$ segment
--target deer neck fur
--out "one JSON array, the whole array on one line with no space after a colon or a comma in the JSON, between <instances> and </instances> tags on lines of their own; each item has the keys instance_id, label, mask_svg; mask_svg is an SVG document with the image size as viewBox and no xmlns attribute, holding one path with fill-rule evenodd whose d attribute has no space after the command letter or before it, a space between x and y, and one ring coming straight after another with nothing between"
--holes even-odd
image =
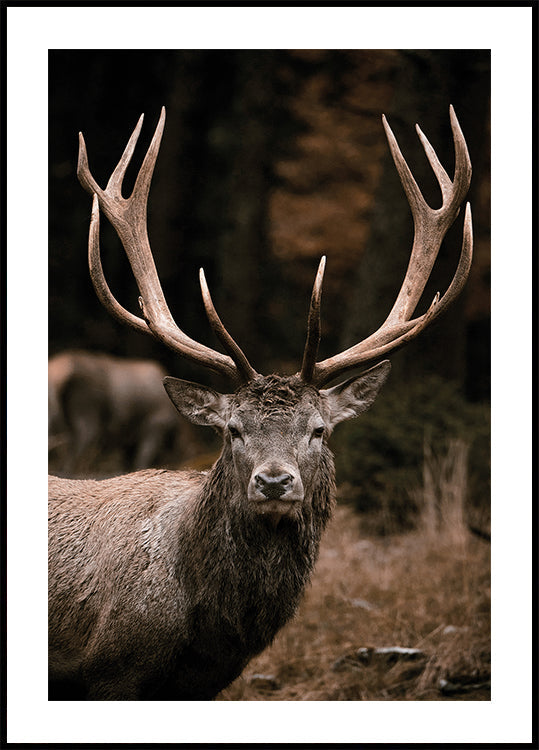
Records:
<instances>
[{"instance_id":1,"label":"deer neck fur","mask_svg":"<svg viewBox=\"0 0 539 750\"><path fill-rule=\"evenodd\" d=\"M310 499L306 497L302 512L298 519L283 518L276 527L252 513L229 471L230 459L225 445L223 453L207 476L196 504L196 522L188 523L181 533L187 533L190 538L189 544L181 545L178 563L178 575L187 586L196 610L204 610L204 618L212 620L215 629L226 626L253 656L270 643L278 630L294 612L317 559L321 534L330 517L334 499L334 466L331 451L325 445L315 488Z\"/></svg>"}]
</instances>

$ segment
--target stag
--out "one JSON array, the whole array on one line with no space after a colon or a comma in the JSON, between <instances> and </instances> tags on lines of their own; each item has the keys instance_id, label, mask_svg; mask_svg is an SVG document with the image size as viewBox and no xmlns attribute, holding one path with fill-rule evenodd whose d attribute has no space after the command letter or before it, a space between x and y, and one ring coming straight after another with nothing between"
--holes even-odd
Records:
<instances>
[{"instance_id":1,"label":"stag","mask_svg":"<svg viewBox=\"0 0 539 750\"><path fill-rule=\"evenodd\" d=\"M48 364L49 393L49 460L66 476L89 474L93 470L102 468L109 470L122 465L134 470L165 465L175 449L175 460L190 457L190 424L179 417L163 388L163 380L167 373L159 363L150 360L127 359L98 352L68 350L51 357ZM113 457L113 464L107 464L106 458L111 453Z\"/></svg>"},{"instance_id":2,"label":"stag","mask_svg":"<svg viewBox=\"0 0 539 750\"><path fill-rule=\"evenodd\" d=\"M151 253L146 226L147 199L165 120L164 108L129 199L122 196L122 183L142 126L142 115L104 191L89 170L85 141L80 137L78 177L93 199L89 238L89 268L97 295L110 313L139 331L149 333L181 355L232 380L235 388L228 393L166 376L163 386L178 411L196 425L212 426L222 434L222 453L208 473L148 470L101 481L50 478L49 605L49 698L80 698L90 700L211 700L240 674L250 659L270 644L280 628L293 616L316 562L321 535L331 515L335 492L334 464L327 440L336 425L369 409L391 368L385 356L416 337L446 309L464 287L472 257L471 210L466 206L462 248L456 272L444 296L437 295L425 314L412 318L448 228L454 222L471 180L471 165L463 135L452 107L450 113L456 159L454 177L451 181L419 127L417 132L442 190L442 207L433 209L426 204L384 117L383 122L392 154L414 217L414 240L405 280L389 315L379 329L363 341L328 359L316 361L320 334L320 306L325 257L320 262L311 297L301 371L291 376L258 374L224 326L215 309L201 269L200 282L207 317L226 355L189 338L175 323L165 301ZM120 237L139 289L142 316L133 315L117 302L106 283L100 260L99 235L100 210L106 215ZM324 387L351 369L370 364L371 368L336 385Z\"/></svg>"}]
</instances>

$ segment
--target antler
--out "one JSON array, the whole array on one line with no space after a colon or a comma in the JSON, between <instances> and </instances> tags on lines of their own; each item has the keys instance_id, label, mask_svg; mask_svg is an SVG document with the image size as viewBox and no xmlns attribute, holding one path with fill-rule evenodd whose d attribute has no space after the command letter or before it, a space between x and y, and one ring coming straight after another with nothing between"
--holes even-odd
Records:
<instances>
[{"instance_id":1,"label":"antler","mask_svg":"<svg viewBox=\"0 0 539 750\"><path fill-rule=\"evenodd\" d=\"M437 293L427 312L416 319L410 318L424 290L445 235L458 214L471 180L471 164L465 140L452 106L450 106L450 117L455 149L455 170L453 182L448 176L431 145L416 124L416 129L428 159L439 183L442 195L442 207L433 210L425 201L384 116L383 122L392 155L413 215L414 225L414 239L408 267L401 289L390 313L380 328L366 339L335 356L316 363L320 326L319 314L322 278L325 265L321 262L313 290L309 315L307 341L300 376L319 387L350 369L379 359L413 339L444 311L460 293L467 279L471 264L473 243L471 210L469 202L466 206L461 254L455 274L449 287L442 297Z\"/></svg>"},{"instance_id":2,"label":"antler","mask_svg":"<svg viewBox=\"0 0 539 750\"><path fill-rule=\"evenodd\" d=\"M122 197L122 183L141 131L144 115L141 115L118 164L111 176L105 190L101 189L90 172L84 138L79 132L79 153L77 173L80 183L93 197L92 214L89 237L89 265L91 278L98 297L107 310L122 322L142 331L153 335L179 354L235 380L247 382L257 375L242 351L224 327L215 310L201 269L200 281L205 309L212 327L230 356L224 355L190 338L176 324L168 308L159 279L150 247L147 231L147 205L150 186L165 123L165 109L163 106L158 124L129 198ZM123 308L113 296L105 279L100 258L99 235L99 211L100 207L114 228L121 241L130 263L140 294L139 301L143 318L138 317Z\"/></svg>"}]
</instances>

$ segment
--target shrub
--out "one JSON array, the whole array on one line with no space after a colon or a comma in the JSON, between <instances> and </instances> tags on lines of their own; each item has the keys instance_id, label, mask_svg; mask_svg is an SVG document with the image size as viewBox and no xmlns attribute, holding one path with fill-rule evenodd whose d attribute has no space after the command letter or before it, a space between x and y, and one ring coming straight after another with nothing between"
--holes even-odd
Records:
<instances>
[{"instance_id":1,"label":"shrub","mask_svg":"<svg viewBox=\"0 0 539 750\"><path fill-rule=\"evenodd\" d=\"M342 488L341 497L354 503L357 510L372 517L373 531L386 533L408 529L416 525L423 482L423 471L427 453L430 459L447 455L456 440L467 446L468 460L466 512L486 514L490 505L490 410L488 404L471 404L465 400L454 383L435 376L430 376L417 382L387 388L369 412L339 428L332 440L336 455L337 476Z\"/></svg>"}]
</instances>

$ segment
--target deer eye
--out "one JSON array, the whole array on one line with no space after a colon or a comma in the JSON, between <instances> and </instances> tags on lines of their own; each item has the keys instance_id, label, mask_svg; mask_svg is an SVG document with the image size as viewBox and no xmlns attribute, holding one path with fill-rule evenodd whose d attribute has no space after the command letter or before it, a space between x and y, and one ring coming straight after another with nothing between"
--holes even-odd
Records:
<instances>
[{"instance_id":1,"label":"deer eye","mask_svg":"<svg viewBox=\"0 0 539 750\"><path fill-rule=\"evenodd\" d=\"M230 435L232 439L241 438L241 433L239 429L235 426L231 424L228 425L228 430Z\"/></svg>"},{"instance_id":2,"label":"deer eye","mask_svg":"<svg viewBox=\"0 0 539 750\"><path fill-rule=\"evenodd\" d=\"M323 435L325 430L324 426L320 426L316 428L315 428L312 433L311 439L321 438Z\"/></svg>"}]
</instances>

